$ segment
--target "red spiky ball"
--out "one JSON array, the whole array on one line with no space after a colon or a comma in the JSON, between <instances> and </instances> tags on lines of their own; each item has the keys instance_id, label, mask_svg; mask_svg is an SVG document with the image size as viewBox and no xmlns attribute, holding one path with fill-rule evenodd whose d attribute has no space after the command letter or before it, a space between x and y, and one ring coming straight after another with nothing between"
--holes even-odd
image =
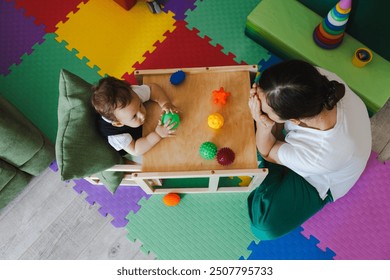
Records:
<instances>
[{"instance_id":1,"label":"red spiky ball","mask_svg":"<svg viewBox=\"0 0 390 280\"><path fill-rule=\"evenodd\" d=\"M235 158L235 153L230 148L226 147L225 147L223 148L222 148L218 151L216 156L218 163L224 166L225 166L229 165L233 163Z\"/></svg>"}]
</instances>

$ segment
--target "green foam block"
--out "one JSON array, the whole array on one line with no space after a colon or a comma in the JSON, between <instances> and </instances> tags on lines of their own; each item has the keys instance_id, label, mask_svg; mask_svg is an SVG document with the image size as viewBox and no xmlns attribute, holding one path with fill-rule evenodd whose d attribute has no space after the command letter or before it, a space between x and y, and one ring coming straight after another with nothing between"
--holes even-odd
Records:
<instances>
[{"instance_id":1,"label":"green foam block","mask_svg":"<svg viewBox=\"0 0 390 280\"><path fill-rule=\"evenodd\" d=\"M322 49L316 45L312 37L313 32L317 25L324 19L297 1L293 0L262 0L247 17L245 34L264 46L282 58L293 59L291 58L305 60L315 65L326 69L335 73L343 79L349 86L353 90L361 97L370 110L375 112L381 108L390 96L390 62L373 52L373 60L363 68L355 67L352 63L352 58L356 49L366 46L351 36L346 33L342 43L338 48L331 50Z\"/></svg>"}]
</instances>

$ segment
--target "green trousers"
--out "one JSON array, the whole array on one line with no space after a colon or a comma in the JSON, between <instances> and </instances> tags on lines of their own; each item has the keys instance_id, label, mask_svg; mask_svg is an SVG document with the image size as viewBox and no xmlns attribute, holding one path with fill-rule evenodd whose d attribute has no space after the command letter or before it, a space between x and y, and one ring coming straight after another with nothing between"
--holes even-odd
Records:
<instances>
[{"instance_id":1,"label":"green trousers","mask_svg":"<svg viewBox=\"0 0 390 280\"><path fill-rule=\"evenodd\" d=\"M328 202L334 201L329 190L328 195L323 201L319 196L318 191L302 177L288 168L280 165L267 162L263 162L262 167L268 168L269 173L263 182L248 196L248 208L251 221L251 229L255 236L261 240L269 240L278 238L290 232L299 226L324 207Z\"/></svg>"}]
</instances>

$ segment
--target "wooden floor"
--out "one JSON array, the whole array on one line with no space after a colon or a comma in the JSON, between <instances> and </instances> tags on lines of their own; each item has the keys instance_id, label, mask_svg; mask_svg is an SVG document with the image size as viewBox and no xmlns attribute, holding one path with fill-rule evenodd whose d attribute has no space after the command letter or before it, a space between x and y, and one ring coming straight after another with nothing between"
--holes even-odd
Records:
<instances>
[{"instance_id":1,"label":"wooden floor","mask_svg":"<svg viewBox=\"0 0 390 280\"><path fill-rule=\"evenodd\" d=\"M76 260L80 259L89 260L105 259L110 260L155 259L155 255L146 255L138 249L142 243L132 243L126 237L127 231L123 228L115 228L110 222L110 218L102 216L98 211L98 206L87 203L82 195L77 194L73 189L74 182L61 182L58 172L54 172L48 168L39 176L33 179L25 190L5 208L0 211L0 259L8 259L15 260L19 259L48 260L52 259L69 260Z\"/></svg>"}]
</instances>

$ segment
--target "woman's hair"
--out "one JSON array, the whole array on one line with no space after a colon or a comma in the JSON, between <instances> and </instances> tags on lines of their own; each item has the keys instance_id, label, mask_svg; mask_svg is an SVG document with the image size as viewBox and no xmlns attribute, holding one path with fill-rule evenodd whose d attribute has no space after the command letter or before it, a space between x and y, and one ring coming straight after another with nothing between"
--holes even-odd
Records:
<instances>
[{"instance_id":1,"label":"woman's hair","mask_svg":"<svg viewBox=\"0 0 390 280\"><path fill-rule=\"evenodd\" d=\"M344 95L345 91L344 85L334 80L330 81L324 76L320 74L318 70L310 64L299 60L290 60L272 66L264 71L261 76L258 84L264 93L268 104L282 120L309 118L316 116L324 109L331 110Z\"/></svg>"},{"instance_id":2,"label":"woman's hair","mask_svg":"<svg viewBox=\"0 0 390 280\"><path fill-rule=\"evenodd\" d=\"M105 77L100 80L98 84L92 87L93 93L91 100L93 106L98 113L104 117L112 121L116 121L116 118L114 114L114 110L118 108L123 108L127 106L131 102L132 98L132 91L129 84L127 82L118 79L114 77Z\"/></svg>"}]
</instances>

